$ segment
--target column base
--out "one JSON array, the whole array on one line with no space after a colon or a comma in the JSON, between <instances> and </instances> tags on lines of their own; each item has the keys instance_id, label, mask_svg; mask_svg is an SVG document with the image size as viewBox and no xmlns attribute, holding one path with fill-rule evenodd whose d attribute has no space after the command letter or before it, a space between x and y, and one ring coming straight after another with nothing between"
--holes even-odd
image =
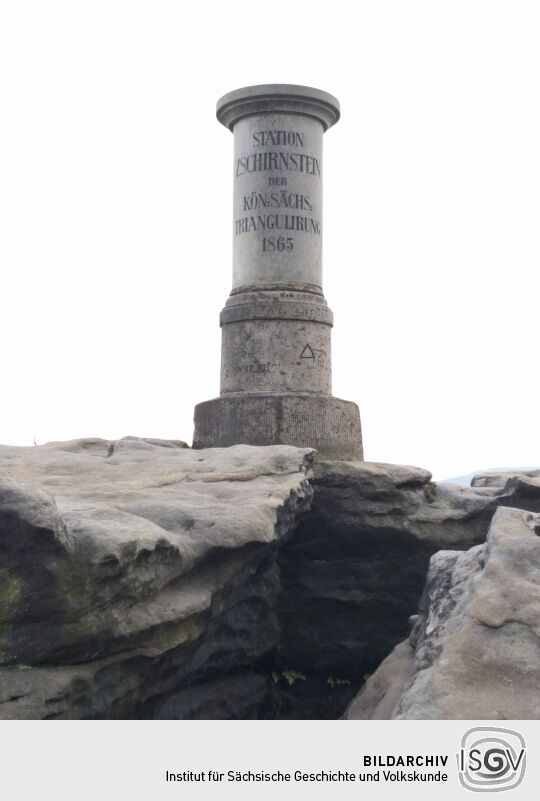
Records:
<instances>
[{"instance_id":1,"label":"column base","mask_svg":"<svg viewBox=\"0 0 540 801\"><path fill-rule=\"evenodd\" d=\"M319 458L331 460L362 461L363 455L360 416L358 407L355 403L320 394L285 394L281 393L253 394L238 393L226 395L198 404L195 408L194 417L195 427L193 448L225 447L237 444L262 445L286 444L301 447L314 447L318 452Z\"/></svg>"}]
</instances>

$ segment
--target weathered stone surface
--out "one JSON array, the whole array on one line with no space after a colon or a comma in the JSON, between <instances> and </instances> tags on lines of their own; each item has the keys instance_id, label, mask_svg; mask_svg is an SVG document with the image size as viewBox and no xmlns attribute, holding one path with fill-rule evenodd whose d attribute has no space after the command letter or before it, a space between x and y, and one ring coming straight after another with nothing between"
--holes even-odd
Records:
<instances>
[{"instance_id":1,"label":"weathered stone surface","mask_svg":"<svg viewBox=\"0 0 540 801\"><path fill-rule=\"evenodd\" d=\"M508 492L518 492L522 495L528 495L538 500L538 509L540 512L540 470L532 470L528 471L489 472L476 474L470 483L474 487L491 487L500 489L504 489Z\"/></svg>"},{"instance_id":2,"label":"weathered stone surface","mask_svg":"<svg viewBox=\"0 0 540 801\"><path fill-rule=\"evenodd\" d=\"M494 516L486 543L463 553L443 551L433 557L417 620L408 641L400 645L382 664L349 707L346 718L437 719L540 719L540 516L517 509L499 508Z\"/></svg>"},{"instance_id":3,"label":"weathered stone surface","mask_svg":"<svg viewBox=\"0 0 540 801\"><path fill-rule=\"evenodd\" d=\"M534 509L540 501L540 488L535 494L521 483L511 480L500 487L472 487L433 484L429 473L419 468L369 463L336 463L316 461L314 465L314 499L310 509L302 518L294 535L280 550L278 560L281 572L281 588L278 611L281 635L276 655L276 670L293 669L301 671L307 676L332 677L350 681L352 687L358 689L363 681L409 632L408 617L415 613L425 582L430 556L442 549L466 549L484 541L494 512L500 505ZM313 700L313 710L326 711L333 692L327 688L327 692ZM336 705L334 712L337 717L341 713Z\"/></svg>"},{"instance_id":4,"label":"weathered stone surface","mask_svg":"<svg viewBox=\"0 0 540 801\"><path fill-rule=\"evenodd\" d=\"M357 694L348 707L344 715L345 719L369 720L386 720L390 718L395 707L398 702L403 688L412 676L414 667L414 652L408 640L406 640L396 646L389 655L381 664L374 674L368 678L362 690Z\"/></svg>"},{"instance_id":5,"label":"weathered stone surface","mask_svg":"<svg viewBox=\"0 0 540 801\"><path fill-rule=\"evenodd\" d=\"M250 717L339 717L369 674L408 632L408 617L417 610L430 557L441 549L466 549L483 542L497 506L537 508L540 492L533 483L508 477L502 485L490 487L435 486L427 471L412 467L367 463L311 462L312 452L285 446L190 450L181 443L128 438L117 442L89 439L30 448L0 447L0 717ZM390 663L385 662L356 705L357 715L385 717L394 696L384 690L397 665L404 676L411 645L398 650ZM430 597L431 616L446 620L446 606L468 582L457 580L458 551L445 552ZM427 664L438 642L430 635L414 653ZM473 550L459 562L464 577L472 570ZM453 584L439 580L443 565ZM238 688L245 679L245 696Z\"/></svg>"},{"instance_id":6,"label":"weathered stone surface","mask_svg":"<svg viewBox=\"0 0 540 801\"><path fill-rule=\"evenodd\" d=\"M257 448L238 446L225 450L193 451L174 443L128 438L115 442L88 439L29 448L0 447L0 717L93 717L152 716L154 704L191 683L207 681L253 663L277 643L278 629L274 612L279 583L274 554L279 542L291 535L298 513L308 505L312 494L306 473L312 452L289 447Z\"/></svg>"},{"instance_id":7,"label":"weathered stone surface","mask_svg":"<svg viewBox=\"0 0 540 801\"><path fill-rule=\"evenodd\" d=\"M254 445L288 444L298 446L307 441L328 459L362 460L363 456L360 417L359 410L356 404L327 395L315 394L263 394L225 395L197 405L193 448L230 446L238 441L238 432L243 431L246 441Z\"/></svg>"},{"instance_id":8,"label":"weathered stone surface","mask_svg":"<svg viewBox=\"0 0 540 801\"><path fill-rule=\"evenodd\" d=\"M368 463L315 462L313 483L315 494L311 510L301 521L294 537L279 553L283 588L279 610L283 634L280 646L285 661L304 670L315 657L319 670L328 670L330 676L371 670L407 632L407 618L415 611L423 586L430 556L442 547L467 547L485 537L491 515L492 491L433 485L429 472L418 468Z\"/></svg>"}]
</instances>

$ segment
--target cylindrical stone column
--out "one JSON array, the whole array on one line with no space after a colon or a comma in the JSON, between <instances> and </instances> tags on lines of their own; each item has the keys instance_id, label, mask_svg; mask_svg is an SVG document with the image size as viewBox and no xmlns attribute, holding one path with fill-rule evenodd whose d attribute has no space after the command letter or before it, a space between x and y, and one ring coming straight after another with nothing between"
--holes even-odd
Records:
<instances>
[{"instance_id":1,"label":"cylindrical stone column","mask_svg":"<svg viewBox=\"0 0 540 801\"><path fill-rule=\"evenodd\" d=\"M360 420L357 406L331 396L331 338L332 314L322 294L322 142L324 132L339 119L339 103L333 96L316 89L290 85L266 85L244 88L222 97L217 106L217 118L234 133L233 289L221 316L222 344L220 397L196 406L194 447L224 446L243 442L250 444L290 444L315 447L324 458L362 459Z\"/></svg>"}]
</instances>

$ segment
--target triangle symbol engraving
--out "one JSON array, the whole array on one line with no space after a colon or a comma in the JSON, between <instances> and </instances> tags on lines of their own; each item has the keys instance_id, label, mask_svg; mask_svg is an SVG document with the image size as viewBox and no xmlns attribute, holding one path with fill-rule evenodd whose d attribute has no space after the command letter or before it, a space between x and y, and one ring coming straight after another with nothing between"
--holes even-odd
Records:
<instances>
[{"instance_id":1,"label":"triangle symbol engraving","mask_svg":"<svg viewBox=\"0 0 540 801\"><path fill-rule=\"evenodd\" d=\"M300 356L301 359L315 359L315 355L312 349L309 344L306 344Z\"/></svg>"}]
</instances>

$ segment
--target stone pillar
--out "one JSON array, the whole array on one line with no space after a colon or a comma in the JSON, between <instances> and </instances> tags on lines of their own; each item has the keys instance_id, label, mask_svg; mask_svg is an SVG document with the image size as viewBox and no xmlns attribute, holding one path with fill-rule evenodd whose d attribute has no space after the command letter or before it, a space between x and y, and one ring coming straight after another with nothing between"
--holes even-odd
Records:
<instances>
[{"instance_id":1,"label":"stone pillar","mask_svg":"<svg viewBox=\"0 0 540 801\"><path fill-rule=\"evenodd\" d=\"M222 340L220 397L195 406L194 448L226 446L241 443L262 445L285 444L317 448L322 459L362 460L361 428L358 406L331 395L331 331L333 318L322 291L322 134L339 119L339 102L332 96L317 89L291 85L263 85L233 91L217 101L217 118L234 133L233 290L221 314Z\"/></svg>"}]
</instances>

